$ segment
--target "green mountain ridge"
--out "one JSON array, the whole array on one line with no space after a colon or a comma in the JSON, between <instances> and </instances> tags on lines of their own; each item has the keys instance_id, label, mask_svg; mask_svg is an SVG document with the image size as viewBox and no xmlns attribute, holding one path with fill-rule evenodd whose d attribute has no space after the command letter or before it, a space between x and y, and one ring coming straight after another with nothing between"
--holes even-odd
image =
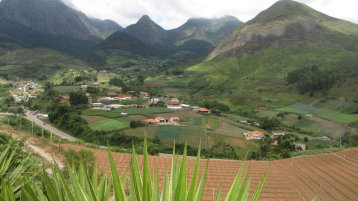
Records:
<instances>
[{"instance_id":1,"label":"green mountain ridge","mask_svg":"<svg viewBox=\"0 0 358 201\"><path fill-rule=\"evenodd\" d=\"M298 94L295 85L287 84L287 75L292 71L306 67L317 66L320 70L340 75L332 88L324 93L330 95L357 98L358 45L358 25L333 18L314 10L303 4L286 0L278 2L233 32L214 48L203 63L188 68L188 74L196 75L188 85L195 88L194 95L199 98L208 97L214 97L231 105L246 104L256 106L270 105L274 106L288 104L303 100L308 96Z\"/></svg>"},{"instance_id":2,"label":"green mountain ridge","mask_svg":"<svg viewBox=\"0 0 358 201\"><path fill-rule=\"evenodd\" d=\"M120 55L120 57L131 59L136 56L143 57L154 56L163 59L168 59L174 61L181 62L200 58L206 55L214 46L216 44L233 30L242 24L237 18L228 16L216 19L190 19L184 24L176 29L166 30L161 27L153 21L146 14L139 19L137 23L129 26L124 29L113 34L100 44L95 47L91 54L100 61L107 61L117 56L118 51L125 53ZM111 53L116 52L115 55Z\"/></svg>"}]
</instances>

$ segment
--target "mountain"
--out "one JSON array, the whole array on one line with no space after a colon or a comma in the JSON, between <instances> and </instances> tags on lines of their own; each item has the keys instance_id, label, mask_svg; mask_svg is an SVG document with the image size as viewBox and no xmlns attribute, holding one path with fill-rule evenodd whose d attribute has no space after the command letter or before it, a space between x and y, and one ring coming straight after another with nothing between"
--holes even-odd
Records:
<instances>
[{"instance_id":1,"label":"mountain","mask_svg":"<svg viewBox=\"0 0 358 201\"><path fill-rule=\"evenodd\" d=\"M181 26L175 29L170 30L169 32L173 41L177 44L182 44L188 41L193 39L207 41L215 45L225 38L229 34L238 27L244 23L239 20L233 16L223 16L225 17L212 19L204 18L191 18L185 23Z\"/></svg>"},{"instance_id":2,"label":"mountain","mask_svg":"<svg viewBox=\"0 0 358 201\"><path fill-rule=\"evenodd\" d=\"M140 60L154 60L148 57L156 57L167 62L183 62L203 57L221 40L233 30L243 24L239 20L231 16L226 16L222 18L214 19L194 18L189 20L184 24L176 29L166 30L151 20L149 16L145 15L139 19L137 23L129 26L124 29L113 34L104 41L95 47L90 55L92 59L94 58L102 64L109 61L108 65L112 65L121 66L122 64L109 62L115 60L117 61L119 57L128 60L137 60L132 58L136 56ZM137 61L133 64L137 64L144 63ZM127 65L128 61L123 64Z\"/></svg>"},{"instance_id":3,"label":"mountain","mask_svg":"<svg viewBox=\"0 0 358 201\"><path fill-rule=\"evenodd\" d=\"M218 99L232 105L238 105L245 104L258 106L263 105L269 105L274 106L287 104L307 98L306 93L339 96L357 98L358 76L358 25L331 17L317 11L301 3L287 0L281 0L256 16L256 17L234 31L215 47L207 57L205 62L188 68L188 74L196 75L189 84L198 98L214 96ZM295 81L289 80L295 73L299 76Z\"/></svg>"},{"instance_id":4,"label":"mountain","mask_svg":"<svg viewBox=\"0 0 358 201\"><path fill-rule=\"evenodd\" d=\"M105 35L108 35L109 29L103 30L102 24L108 24L108 22L95 21L95 23L81 12L71 8L59 0L3 0L0 4L0 16L1 18L24 26L38 32L54 35L61 35L83 40L88 40L94 37L104 38ZM113 28L113 24L110 30L112 33L120 29L119 25Z\"/></svg>"},{"instance_id":5,"label":"mountain","mask_svg":"<svg viewBox=\"0 0 358 201\"><path fill-rule=\"evenodd\" d=\"M125 32L134 37L143 43L150 46L161 45L165 45L167 38L167 33L164 29L149 18L149 16L145 15L139 19L137 23L129 26L124 29L124 33Z\"/></svg>"},{"instance_id":6,"label":"mountain","mask_svg":"<svg viewBox=\"0 0 358 201\"><path fill-rule=\"evenodd\" d=\"M94 18L90 18L90 21L92 25L96 28L94 31L98 30L96 36L97 36L104 39L106 38L117 31L119 31L123 30L123 27L122 27L115 22L111 20L102 20Z\"/></svg>"}]
</instances>

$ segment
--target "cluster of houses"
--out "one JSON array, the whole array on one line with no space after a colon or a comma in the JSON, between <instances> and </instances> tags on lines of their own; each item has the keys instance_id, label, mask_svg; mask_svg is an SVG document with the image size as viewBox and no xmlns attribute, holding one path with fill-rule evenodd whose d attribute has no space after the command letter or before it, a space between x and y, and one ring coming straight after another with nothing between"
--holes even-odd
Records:
<instances>
[{"instance_id":1,"label":"cluster of houses","mask_svg":"<svg viewBox=\"0 0 358 201\"><path fill-rule=\"evenodd\" d=\"M12 91L12 97L13 97L15 102L20 102L29 100L31 98L35 98L38 94L38 92L33 90L36 89L41 88L41 85L33 81L18 81L20 82L15 82L16 90Z\"/></svg>"},{"instance_id":2,"label":"cluster of houses","mask_svg":"<svg viewBox=\"0 0 358 201\"><path fill-rule=\"evenodd\" d=\"M178 125L178 124L180 120L180 118L178 117L172 117L166 118L160 117L156 117L153 119L147 119L142 121L142 123L148 126L159 125L169 125L171 124Z\"/></svg>"},{"instance_id":3,"label":"cluster of houses","mask_svg":"<svg viewBox=\"0 0 358 201\"><path fill-rule=\"evenodd\" d=\"M107 104L108 102L129 100L133 98L134 98L134 96L126 94L118 94L114 97L102 97L98 98L98 102L92 103L91 105L93 109L109 110L116 109L132 107L148 107L151 104L155 104L162 101L168 109L177 110L190 110L205 114L210 114L211 110L197 106L191 106L187 104L180 103L179 99L177 98L173 98L167 99L169 98L150 97L150 94L146 92L140 92L138 97L148 100L146 106L145 105L137 106L139 105L134 105L112 104Z\"/></svg>"},{"instance_id":4,"label":"cluster of houses","mask_svg":"<svg viewBox=\"0 0 358 201\"><path fill-rule=\"evenodd\" d=\"M260 140L265 137L265 133L260 131L248 131L243 133L247 140ZM286 136L285 131L275 131L269 136L274 139L277 138L281 136Z\"/></svg>"}]
</instances>

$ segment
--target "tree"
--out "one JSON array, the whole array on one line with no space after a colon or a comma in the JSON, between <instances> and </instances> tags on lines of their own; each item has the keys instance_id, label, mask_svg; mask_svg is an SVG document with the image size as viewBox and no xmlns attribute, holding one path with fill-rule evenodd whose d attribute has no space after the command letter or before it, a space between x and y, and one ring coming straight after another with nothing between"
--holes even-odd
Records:
<instances>
[{"instance_id":1,"label":"tree","mask_svg":"<svg viewBox=\"0 0 358 201\"><path fill-rule=\"evenodd\" d=\"M69 101L71 105L77 105L84 104L88 104L88 99L85 93L81 91L75 92L77 91L74 91L69 94Z\"/></svg>"},{"instance_id":2,"label":"tree","mask_svg":"<svg viewBox=\"0 0 358 201\"><path fill-rule=\"evenodd\" d=\"M307 143L308 142L308 138L306 137L304 137L303 141Z\"/></svg>"}]
</instances>

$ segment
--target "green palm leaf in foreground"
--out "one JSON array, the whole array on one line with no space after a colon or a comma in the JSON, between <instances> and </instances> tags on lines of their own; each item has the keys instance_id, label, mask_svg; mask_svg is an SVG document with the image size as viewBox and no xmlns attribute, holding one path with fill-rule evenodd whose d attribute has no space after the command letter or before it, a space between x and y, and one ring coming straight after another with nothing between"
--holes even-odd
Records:
<instances>
[{"instance_id":1,"label":"green palm leaf in foreground","mask_svg":"<svg viewBox=\"0 0 358 201\"><path fill-rule=\"evenodd\" d=\"M68 166L68 177L61 171L54 166L52 175L48 175L44 170L44 176L42 180L38 181L38 184L34 182L30 183L24 178L23 185L17 190L15 190L10 180L2 177L0 182L0 201L11 201L15 200L28 201L106 201L110 200L121 201L202 201L208 170L208 161L201 176L199 175L200 163L200 148L197 156L195 165L189 186L187 182L187 176L186 166L187 162L186 155L186 147L179 166L178 158L173 151L171 172L166 174L162 187L159 187L158 171L154 171L154 175L151 175L151 170L149 164L149 158L147 150L147 144L145 141L143 154L142 173L140 170L138 161L134 151L131 158L129 181L128 186L126 174L121 178L117 171L114 160L111 153L109 153L111 180L105 174L99 177L96 164L90 177L88 169L81 165L78 169ZM230 190L224 201L241 201L248 200L250 184L250 180L242 165L234 181ZM12 155L7 148L0 156L1 171L4 172L12 160ZM251 200L258 200L264 186L268 171L267 169ZM222 193L219 189L216 197L212 200L220 201ZM18 191L21 196L16 196Z\"/></svg>"}]
</instances>

